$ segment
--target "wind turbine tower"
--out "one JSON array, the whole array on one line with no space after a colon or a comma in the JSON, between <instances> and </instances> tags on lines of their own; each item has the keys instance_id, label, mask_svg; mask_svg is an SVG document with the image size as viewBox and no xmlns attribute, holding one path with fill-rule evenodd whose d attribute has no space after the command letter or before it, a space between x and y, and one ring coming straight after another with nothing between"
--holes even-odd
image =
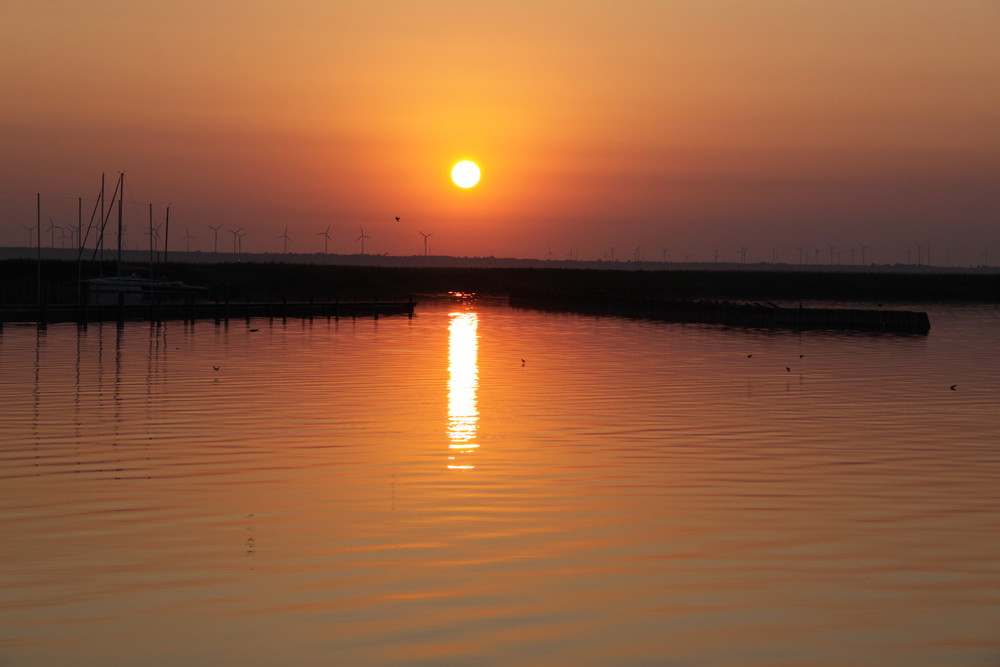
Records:
<instances>
[{"instance_id":1,"label":"wind turbine tower","mask_svg":"<svg viewBox=\"0 0 1000 667\"><path fill-rule=\"evenodd\" d=\"M224 226L220 224L220 225L214 227L210 225L207 225L208 228L213 230L214 235L213 252L216 253L218 252L218 243L217 245L218 237L218 231Z\"/></svg>"},{"instance_id":2,"label":"wind turbine tower","mask_svg":"<svg viewBox=\"0 0 1000 667\"><path fill-rule=\"evenodd\" d=\"M233 250L234 255L237 251L239 235L242 230L242 228L235 230L229 230L233 235L233 243L234 241Z\"/></svg>"},{"instance_id":3,"label":"wind turbine tower","mask_svg":"<svg viewBox=\"0 0 1000 667\"><path fill-rule=\"evenodd\" d=\"M433 235L433 233L424 233L418 230L418 233L423 237L424 251L424 257L428 256L428 241L429 237Z\"/></svg>"},{"instance_id":4,"label":"wind turbine tower","mask_svg":"<svg viewBox=\"0 0 1000 667\"><path fill-rule=\"evenodd\" d=\"M328 225L326 229L318 234L324 237L324 254L328 254L328 245L330 238L330 226Z\"/></svg>"}]
</instances>

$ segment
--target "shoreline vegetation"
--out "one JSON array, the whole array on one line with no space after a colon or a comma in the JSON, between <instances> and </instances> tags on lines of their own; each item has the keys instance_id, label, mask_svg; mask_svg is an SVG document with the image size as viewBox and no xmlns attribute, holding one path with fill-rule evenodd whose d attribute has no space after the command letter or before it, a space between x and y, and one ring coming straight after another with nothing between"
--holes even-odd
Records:
<instances>
[{"instance_id":1,"label":"shoreline vegetation","mask_svg":"<svg viewBox=\"0 0 1000 667\"><path fill-rule=\"evenodd\" d=\"M407 300L415 295L454 292L550 300L682 300L783 301L785 308L802 301L850 301L886 305L908 303L1000 303L1000 274L985 273L820 271L766 270L751 268L736 270L674 270L557 268L402 267L272 262L232 262L212 263L172 262L154 266L154 276L209 287L209 300L239 302ZM62 260L0 259L0 306L36 304L40 293L44 304L74 304L80 298L79 277L115 276L116 263ZM149 275L149 264L131 263L122 265L122 274Z\"/></svg>"}]
</instances>

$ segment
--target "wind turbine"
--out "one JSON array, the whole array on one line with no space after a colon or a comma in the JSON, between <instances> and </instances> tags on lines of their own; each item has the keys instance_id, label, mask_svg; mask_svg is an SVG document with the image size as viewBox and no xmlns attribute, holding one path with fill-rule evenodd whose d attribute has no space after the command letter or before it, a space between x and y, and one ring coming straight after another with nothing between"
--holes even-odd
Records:
<instances>
[{"instance_id":1,"label":"wind turbine","mask_svg":"<svg viewBox=\"0 0 1000 667\"><path fill-rule=\"evenodd\" d=\"M50 227L46 231L52 232L51 233L50 247L55 248L55 230L61 230L63 227L55 225L53 220L50 216Z\"/></svg>"},{"instance_id":2,"label":"wind turbine","mask_svg":"<svg viewBox=\"0 0 1000 667\"><path fill-rule=\"evenodd\" d=\"M27 247L33 247L34 232L35 228L34 226L28 226L22 225L22 229L23 228L28 231L29 241Z\"/></svg>"},{"instance_id":3,"label":"wind turbine","mask_svg":"<svg viewBox=\"0 0 1000 667\"><path fill-rule=\"evenodd\" d=\"M361 232L359 236L356 240L361 242L361 254L364 255L365 253L364 245L365 239L372 238L364 233L363 227L359 227L360 231Z\"/></svg>"},{"instance_id":4,"label":"wind turbine","mask_svg":"<svg viewBox=\"0 0 1000 667\"><path fill-rule=\"evenodd\" d=\"M288 227L286 226L283 234L278 236L277 238L284 239L284 254L287 254L287 249L288 241L291 240L287 233Z\"/></svg>"},{"instance_id":5,"label":"wind turbine","mask_svg":"<svg viewBox=\"0 0 1000 667\"><path fill-rule=\"evenodd\" d=\"M865 255L868 245L863 244L859 243L859 245L861 252L861 264L862 266L866 265L866 260Z\"/></svg>"},{"instance_id":6,"label":"wind turbine","mask_svg":"<svg viewBox=\"0 0 1000 667\"><path fill-rule=\"evenodd\" d=\"M611 245L613 246L609 246L610 250L610 260L611 262L615 262L615 254L616 246Z\"/></svg>"},{"instance_id":7,"label":"wind turbine","mask_svg":"<svg viewBox=\"0 0 1000 667\"><path fill-rule=\"evenodd\" d=\"M855 265L855 247L853 243L849 243L848 245L851 257L851 266Z\"/></svg>"},{"instance_id":8,"label":"wind turbine","mask_svg":"<svg viewBox=\"0 0 1000 667\"><path fill-rule=\"evenodd\" d=\"M797 251L798 249L799 255L799 263L801 266L804 262L804 259L805 249L804 245L799 245L801 246L796 246Z\"/></svg>"},{"instance_id":9,"label":"wind turbine","mask_svg":"<svg viewBox=\"0 0 1000 667\"><path fill-rule=\"evenodd\" d=\"M744 246L740 246L740 261L741 265L746 263L746 257L748 249L748 247Z\"/></svg>"},{"instance_id":10,"label":"wind turbine","mask_svg":"<svg viewBox=\"0 0 1000 667\"><path fill-rule=\"evenodd\" d=\"M238 244L238 249L241 254L242 252L242 239L249 233L241 230L237 230Z\"/></svg>"},{"instance_id":11,"label":"wind turbine","mask_svg":"<svg viewBox=\"0 0 1000 667\"><path fill-rule=\"evenodd\" d=\"M328 254L328 244L330 239L330 235L329 233L330 229L330 225L323 231L316 234L320 235L324 237L324 254Z\"/></svg>"},{"instance_id":12,"label":"wind turbine","mask_svg":"<svg viewBox=\"0 0 1000 667\"><path fill-rule=\"evenodd\" d=\"M237 251L237 247L239 236L240 231L242 231L242 228L234 230L229 230L233 235L233 243L234 241L233 250L234 255Z\"/></svg>"},{"instance_id":13,"label":"wind turbine","mask_svg":"<svg viewBox=\"0 0 1000 667\"><path fill-rule=\"evenodd\" d=\"M207 225L208 228L213 230L214 235L214 239L213 252L216 253L218 252L217 237L218 239L218 231L224 226L220 224L220 225L214 227L209 225Z\"/></svg>"},{"instance_id":14,"label":"wind turbine","mask_svg":"<svg viewBox=\"0 0 1000 667\"><path fill-rule=\"evenodd\" d=\"M186 251L190 253L190 241L195 239L189 232L189 228L185 228L185 235L181 240L186 242Z\"/></svg>"},{"instance_id":15,"label":"wind turbine","mask_svg":"<svg viewBox=\"0 0 1000 667\"><path fill-rule=\"evenodd\" d=\"M418 230L418 233L423 236L424 246L424 256L426 257L428 254L428 241L429 237L433 235L433 233L424 233Z\"/></svg>"},{"instance_id":16,"label":"wind turbine","mask_svg":"<svg viewBox=\"0 0 1000 667\"><path fill-rule=\"evenodd\" d=\"M150 255L152 256L158 247L159 231L161 225L153 226L151 218L149 228L142 234L150 237Z\"/></svg>"}]
</instances>

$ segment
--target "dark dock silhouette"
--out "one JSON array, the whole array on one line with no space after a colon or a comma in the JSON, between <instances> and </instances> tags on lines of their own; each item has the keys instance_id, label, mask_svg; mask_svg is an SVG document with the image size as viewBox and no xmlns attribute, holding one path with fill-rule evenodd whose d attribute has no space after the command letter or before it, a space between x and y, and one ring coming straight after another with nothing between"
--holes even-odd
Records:
<instances>
[{"instance_id":1,"label":"dark dock silhouette","mask_svg":"<svg viewBox=\"0 0 1000 667\"><path fill-rule=\"evenodd\" d=\"M930 320L925 312L903 310L835 308L781 307L771 303L765 304L707 300L675 300L663 299L573 295L522 292L510 295L510 304L515 307L588 314L609 315L674 322L714 324L746 328L836 330L895 333L926 334L930 329Z\"/></svg>"},{"instance_id":2,"label":"dark dock silhouette","mask_svg":"<svg viewBox=\"0 0 1000 667\"><path fill-rule=\"evenodd\" d=\"M117 305L28 305L6 306L0 308L0 322L39 323L120 321L214 320L247 319L258 317L271 318L356 317L374 317L400 315L413 316L416 303L411 299L406 301L286 302L212 302L160 303Z\"/></svg>"}]
</instances>

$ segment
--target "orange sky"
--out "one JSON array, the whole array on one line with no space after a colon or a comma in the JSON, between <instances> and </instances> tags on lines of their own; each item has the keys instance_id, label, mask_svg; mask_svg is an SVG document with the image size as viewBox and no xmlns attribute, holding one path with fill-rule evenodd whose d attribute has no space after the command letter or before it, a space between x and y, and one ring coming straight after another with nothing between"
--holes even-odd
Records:
<instances>
[{"instance_id":1,"label":"orange sky","mask_svg":"<svg viewBox=\"0 0 1000 667\"><path fill-rule=\"evenodd\" d=\"M980 264L987 244L1000 253L1000 9L997 0L796 2L791 0L487 2L176 1L94 0L87 2L5 0L0 7L0 90L0 245L23 245L35 219L34 192L43 193L43 220L75 225L78 196L93 200L104 171L112 181L124 169L136 218L127 243L139 247L148 203L171 208L171 225L196 237L191 249L211 250L213 224L245 229L244 252L280 251L286 225L292 253L323 251L322 230L331 225L331 251L358 253L359 226L365 226L367 253L422 254L420 231L432 232L432 253L488 256L601 258L615 245L618 260L640 250L645 259L710 260L735 261L746 246L748 261L799 261L798 245L821 250L824 264L831 244L849 264L848 244L867 244L869 261L900 262L919 244L932 244L934 264ZM484 173L480 186L462 191L449 181L450 166L460 159L476 160Z\"/></svg>"}]
</instances>

